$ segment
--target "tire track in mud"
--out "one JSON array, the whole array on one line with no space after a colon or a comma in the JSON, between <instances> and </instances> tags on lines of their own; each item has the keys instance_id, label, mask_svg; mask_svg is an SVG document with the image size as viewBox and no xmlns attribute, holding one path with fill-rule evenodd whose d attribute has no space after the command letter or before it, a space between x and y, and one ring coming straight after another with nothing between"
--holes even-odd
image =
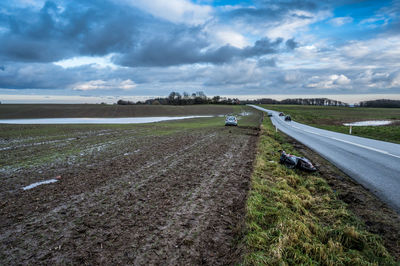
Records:
<instances>
[{"instance_id":1,"label":"tire track in mud","mask_svg":"<svg viewBox=\"0 0 400 266\"><path fill-rule=\"evenodd\" d=\"M113 140L93 143L84 143L84 146L80 146L81 151L77 154L68 156L65 158L58 158L54 155L55 160L48 164L48 163L38 166L34 166L26 168L7 166L0 168L0 177L3 182L3 185L0 189L0 198L6 197L11 193L15 193L23 187L32 183L53 178L58 175L64 175L64 172L68 172L72 166L78 169L82 167L97 167L100 160L103 165L106 163L125 156L121 151L126 148L126 144L129 143L131 149L140 143L142 147L144 146L148 149L152 149L157 146L157 140L152 138L140 136L130 136L137 131L129 130L123 133L127 136L117 138L115 135ZM72 145L68 143L62 143L63 146ZM27 176L28 178L23 179L19 178L21 176ZM50 147L48 149L56 149L60 147ZM9 183L4 182L5 180L9 180ZM136 148L135 153L140 150ZM31 154L36 154L33 150ZM117 132L112 132L109 134L113 134ZM86 163L90 161L90 165ZM16 179L20 182L15 182ZM74 173L77 175L80 173ZM105 135L105 133L100 134ZM24 183L19 183L24 181Z\"/></svg>"},{"instance_id":2,"label":"tire track in mud","mask_svg":"<svg viewBox=\"0 0 400 266\"><path fill-rule=\"evenodd\" d=\"M74 195L68 199L68 203L63 203L47 213L48 214L41 213L39 217L35 216L27 223L30 224L47 224L49 219L52 221L64 221L65 216L76 217L78 212L84 212L93 206L97 206L98 202L102 197L107 196L115 197L110 199L112 202L116 200L113 190L117 186L129 183L126 181L136 177L140 183L135 183L135 187L132 189L139 189L151 180L152 175L150 175L146 178L141 178L140 175L143 171L150 170L149 174L154 174L160 171L163 172L167 169L185 158L185 156L190 156L190 153L184 153L184 152L198 145L212 137L216 134L210 134L205 136L201 139L189 145L182 150L177 151L162 158L157 158L152 162L140 167L135 171L131 171L123 176L110 179L108 183L104 184L93 191L88 193L88 190L77 195ZM10 239L14 233L25 231L22 225L15 227L15 230L8 230L7 235L1 235L0 239ZM183 152L183 156L177 156L177 154Z\"/></svg>"},{"instance_id":3,"label":"tire track in mud","mask_svg":"<svg viewBox=\"0 0 400 266\"><path fill-rule=\"evenodd\" d=\"M226 130L218 130L210 134L176 135L159 143L155 143L139 154L116 159L97 171L87 173L90 180L94 179L93 186L89 187L77 178L71 183L66 182L55 186L58 199L44 201L45 208L39 211L23 212L24 216L18 215L11 217L7 227L0 231L0 242L1 246L0 261L8 263L22 263L26 264L47 263L156 264L167 261L171 264L231 264L237 259L233 242L240 229L239 225L244 213L244 204L248 187L256 138L245 134L238 129L236 134L227 134ZM49 195L49 191L42 189L32 193L31 198ZM82 189L71 193L64 190L76 185L84 185ZM38 202L31 202L28 207L34 208ZM165 150L154 150L155 146Z\"/></svg>"},{"instance_id":4,"label":"tire track in mud","mask_svg":"<svg viewBox=\"0 0 400 266\"><path fill-rule=\"evenodd\" d=\"M165 225L158 229L157 233L152 235L144 240L147 244L136 254L134 264L156 264L161 256L166 263L171 265L190 263L202 264L206 262L214 265L222 262L226 263L227 259L221 260L222 256L231 256L230 240L223 237L226 230L218 230L214 219L209 219L213 215L220 216L217 222L222 222L222 224L233 225L228 221L223 219L230 216L225 213L230 210L226 206L233 205L216 200L218 198L216 194L220 193L225 189L227 184L232 178L232 173L228 174L226 170L236 160L242 157L244 150L234 153L236 147L229 147L227 150L214 160L214 167L207 169L200 175L201 181L193 187L188 198L178 202L174 208L171 208ZM207 254L207 249L204 244L214 239L224 239L224 241L219 241L221 245L226 245L224 252L216 256L213 254ZM202 233L207 231L210 228L214 235L206 239L202 238ZM244 178L241 184L246 192L248 185L248 180ZM157 247L152 247L149 243L159 242ZM237 174L240 176L245 171L241 170ZM243 144L242 141L238 141L238 145ZM155 253L159 255L156 257L152 256ZM190 249L191 246L195 246L195 249ZM231 193L232 198L236 198Z\"/></svg>"}]
</instances>

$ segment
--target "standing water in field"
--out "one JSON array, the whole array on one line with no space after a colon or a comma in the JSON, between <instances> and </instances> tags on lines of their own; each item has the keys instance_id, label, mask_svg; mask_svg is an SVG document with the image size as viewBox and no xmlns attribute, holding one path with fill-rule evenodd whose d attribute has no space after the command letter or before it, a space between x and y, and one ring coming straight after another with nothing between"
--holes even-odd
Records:
<instances>
[{"instance_id":1,"label":"standing water in field","mask_svg":"<svg viewBox=\"0 0 400 266\"><path fill-rule=\"evenodd\" d=\"M379 126L388 125L392 123L392 121L386 120L374 120L372 121L362 121L350 123L345 123L342 125L349 126Z\"/></svg>"},{"instance_id":2,"label":"standing water in field","mask_svg":"<svg viewBox=\"0 0 400 266\"><path fill-rule=\"evenodd\" d=\"M51 118L29 119L4 119L0 120L0 124L130 124L149 123L165 121L174 120L188 119L192 118L196 118L213 117L211 116L182 116L180 117L139 117L117 118Z\"/></svg>"}]
</instances>

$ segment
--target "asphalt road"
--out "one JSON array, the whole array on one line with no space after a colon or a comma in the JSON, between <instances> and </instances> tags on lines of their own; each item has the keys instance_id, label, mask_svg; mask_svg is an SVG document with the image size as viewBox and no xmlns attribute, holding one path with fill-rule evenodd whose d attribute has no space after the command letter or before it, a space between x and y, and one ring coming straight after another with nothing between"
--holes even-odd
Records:
<instances>
[{"instance_id":1,"label":"asphalt road","mask_svg":"<svg viewBox=\"0 0 400 266\"><path fill-rule=\"evenodd\" d=\"M253 105L248 105L259 110L274 114L271 118L272 123L281 131L312 149L331 162L359 183L367 188L400 213L400 145L392 143L375 140L344 134L338 133L309 126L294 121L288 122L284 121L284 117L279 117L279 112L269 110Z\"/></svg>"}]
</instances>

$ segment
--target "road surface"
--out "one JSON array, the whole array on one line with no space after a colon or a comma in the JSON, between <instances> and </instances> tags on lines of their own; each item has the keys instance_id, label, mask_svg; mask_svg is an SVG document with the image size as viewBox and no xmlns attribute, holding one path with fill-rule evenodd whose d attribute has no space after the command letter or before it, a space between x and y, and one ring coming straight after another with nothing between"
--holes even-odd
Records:
<instances>
[{"instance_id":1,"label":"road surface","mask_svg":"<svg viewBox=\"0 0 400 266\"><path fill-rule=\"evenodd\" d=\"M400 145L392 143L369 139L330 131L316 128L292 121L288 122L284 121L284 117L279 117L279 112L262 108L258 106L250 105L250 106L259 110L273 114L271 118L272 123L281 131L314 150L334 164L352 178L365 187L369 189L380 198L400 213Z\"/></svg>"}]
</instances>

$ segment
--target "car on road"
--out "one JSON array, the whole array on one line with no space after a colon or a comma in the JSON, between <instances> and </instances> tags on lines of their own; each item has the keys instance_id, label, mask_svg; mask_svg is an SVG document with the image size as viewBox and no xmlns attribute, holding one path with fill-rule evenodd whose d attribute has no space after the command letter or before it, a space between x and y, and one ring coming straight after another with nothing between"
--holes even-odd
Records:
<instances>
[{"instance_id":1,"label":"car on road","mask_svg":"<svg viewBox=\"0 0 400 266\"><path fill-rule=\"evenodd\" d=\"M279 116L285 116L285 115L282 111L281 113L280 111Z\"/></svg>"},{"instance_id":2,"label":"car on road","mask_svg":"<svg viewBox=\"0 0 400 266\"><path fill-rule=\"evenodd\" d=\"M284 119L286 121L291 121L292 120L290 116L291 115L286 115Z\"/></svg>"},{"instance_id":3,"label":"car on road","mask_svg":"<svg viewBox=\"0 0 400 266\"><path fill-rule=\"evenodd\" d=\"M225 120L225 126L236 126L238 125L237 120L238 119L234 116L227 116Z\"/></svg>"},{"instance_id":4,"label":"car on road","mask_svg":"<svg viewBox=\"0 0 400 266\"><path fill-rule=\"evenodd\" d=\"M268 117L272 117L273 115L273 114L269 112L268 115Z\"/></svg>"}]
</instances>

